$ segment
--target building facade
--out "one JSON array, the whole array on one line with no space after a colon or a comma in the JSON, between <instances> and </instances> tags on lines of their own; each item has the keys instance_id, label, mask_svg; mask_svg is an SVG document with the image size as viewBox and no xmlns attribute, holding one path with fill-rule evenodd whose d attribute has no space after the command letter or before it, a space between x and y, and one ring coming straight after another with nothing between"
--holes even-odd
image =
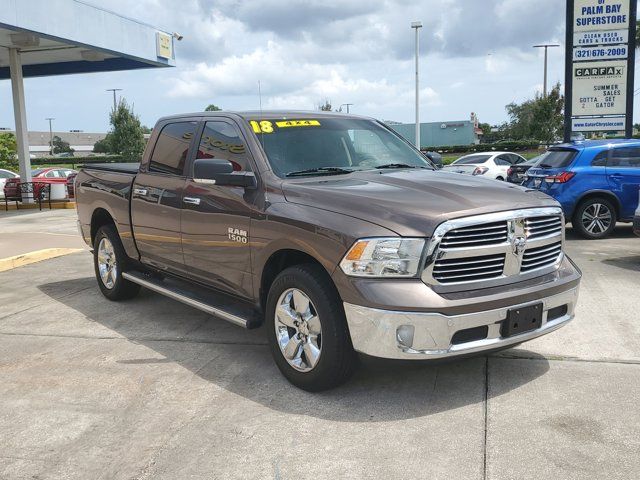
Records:
<instances>
[{"instance_id":1,"label":"building facade","mask_svg":"<svg viewBox=\"0 0 640 480\"><path fill-rule=\"evenodd\" d=\"M476 115L472 112L470 120L420 123L420 130L421 149L426 149L447 146L471 145L480 143L482 132L478 126L478 120ZM409 141L415 144L415 123L404 123L386 122L389 126Z\"/></svg>"}]
</instances>

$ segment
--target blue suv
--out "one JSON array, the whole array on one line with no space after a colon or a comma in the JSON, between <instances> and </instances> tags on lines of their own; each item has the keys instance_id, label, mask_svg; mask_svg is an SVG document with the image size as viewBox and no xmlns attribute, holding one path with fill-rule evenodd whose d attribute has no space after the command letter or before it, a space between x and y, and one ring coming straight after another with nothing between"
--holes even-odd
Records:
<instances>
[{"instance_id":1,"label":"blue suv","mask_svg":"<svg viewBox=\"0 0 640 480\"><path fill-rule=\"evenodd\" d=\"M566 218L571 220L574 228L579 234L588 239L597 239L604 238L611 234L617 222L632 222L638 202L638 196L640 188L640 140L607 140L603 141L586 141L559 145L550 148L536 166L529 169L523 185L543 192L553 197L561 204Z\"/></svg>"}]
</instances>

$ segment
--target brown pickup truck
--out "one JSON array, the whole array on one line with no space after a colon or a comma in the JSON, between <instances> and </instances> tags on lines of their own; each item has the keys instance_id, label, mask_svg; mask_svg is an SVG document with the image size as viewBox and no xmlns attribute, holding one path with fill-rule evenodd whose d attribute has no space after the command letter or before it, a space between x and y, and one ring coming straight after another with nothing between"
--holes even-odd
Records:
<instances>
[{"instance_id":1,"label":"brown pickup truck","mask_svg":"<svg viewBox=\"0 0 640 480\"><path fill-rule=\"evenodd\" d=\"M156 124L140 165L93 165L82 169L76 179L77 208L82 236L93 249L96 275L101 292L111 301L134 297L143 286L248 329L264 325L273 356L280 370L295 386L312 391L330 388L346 380L355 368L358 353L392 359L436 359L483 352L512 346L555 330L573 319L581 274L564 252L564 218L558 204L546 195L511 184L436 170L430 161L384 124L368 118L339 114L310 112L215 112L164 117Z\"/></svg>"}]
</instances>

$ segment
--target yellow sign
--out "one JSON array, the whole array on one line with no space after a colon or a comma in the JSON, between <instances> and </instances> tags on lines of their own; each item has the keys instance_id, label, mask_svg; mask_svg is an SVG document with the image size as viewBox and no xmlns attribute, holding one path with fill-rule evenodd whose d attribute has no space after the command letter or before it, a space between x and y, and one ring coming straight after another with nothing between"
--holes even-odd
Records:
<instances>
[{"instance_id":1,"label":"yellow sign","mask_svg":"<svg viewBox=\"0 0 640 480\"><path fill-rule=\"evenodd\" d=\"M172 37L165 33L161 32L157 32L157 56L163 58L168 59L172 59Z\"/></svg>"},{"instance_id":2,"label":"yellow sign","mask_svg":"<svg viewBox=\"0 0 640 480\"><path fill-rule=\"evenodd\" d=\"M317 120L290 120L286 121L279 121L275 124L280 128L295 127L316 126L320 126L320 122Z\"/></svg>"}]
</instances>

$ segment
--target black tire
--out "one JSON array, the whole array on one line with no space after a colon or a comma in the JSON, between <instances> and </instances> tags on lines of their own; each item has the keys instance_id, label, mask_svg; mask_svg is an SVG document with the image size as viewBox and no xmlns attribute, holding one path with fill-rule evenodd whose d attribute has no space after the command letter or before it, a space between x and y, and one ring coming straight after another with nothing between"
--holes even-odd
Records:
<instances>
[{"instance_id":1,"label":"black tire","mask_svg":"<svg viewBox=\"0 0 640 480\"><path fill-rule=\"evenodd\" d=\"M113 225L104 225L97 231L94 242L94 269L99 287L103 295L108 299L114 301L125 300L135 297L140 291L141 286L127 280L122 277L122 272L127 270L130 261L125 252L118 234ZM102 240L108 241L112 247L115 259L115 269L111 271L114 272L108 283L112 281L112 285L107 285L101 276L99 256L99 251Z\"/></svg>"},{"instance_id":2,"label":"black tire","mask_svg":"<svg viewBox=\"0 0 640 480\"><path fill-rule=\"evenodd\" d=\"M609 199L602 197L592 197L581 202L576 209L572 218L572 226L579 235L586 239L594 240L606 238L612 233L615 228L617 217L615 206ZM593 226L589 223L585 224L588 220L597 210L599 205L599 213L603 218L597 225Z\"/></svg>"},{"instance_id":3,"label":"black tire","mask_svg":"<svg viewBox=\"0 0 640 480\"><path fill-rule=\"evenodd\" d=\"M321 266L310 264L305 264L288 268L279 274L272 284L267 296L265 322L267 337L274 360L283 375L295 386L306 391L315 392L333 388L345 382L353 373L357 364L357 357L352 345L342 304L333 282ZM281 296L292 289L296 289L308 297L321 325L321 346L319 358L311 370L303 372L293 367L285 357L279 344L276 332L276 309ZM301 359L306 354L301 346Z\"/></svg>"},{"instance_id":4,"label":"black tire","mask_svg":"<svg viewBox=\"0 0 640 480\"><path fill-rule=\"evenodd\" d=\"M499 176L495 179L499 181L504 181L505 179L501 176Z\"/></svg>"}]
</instances>

